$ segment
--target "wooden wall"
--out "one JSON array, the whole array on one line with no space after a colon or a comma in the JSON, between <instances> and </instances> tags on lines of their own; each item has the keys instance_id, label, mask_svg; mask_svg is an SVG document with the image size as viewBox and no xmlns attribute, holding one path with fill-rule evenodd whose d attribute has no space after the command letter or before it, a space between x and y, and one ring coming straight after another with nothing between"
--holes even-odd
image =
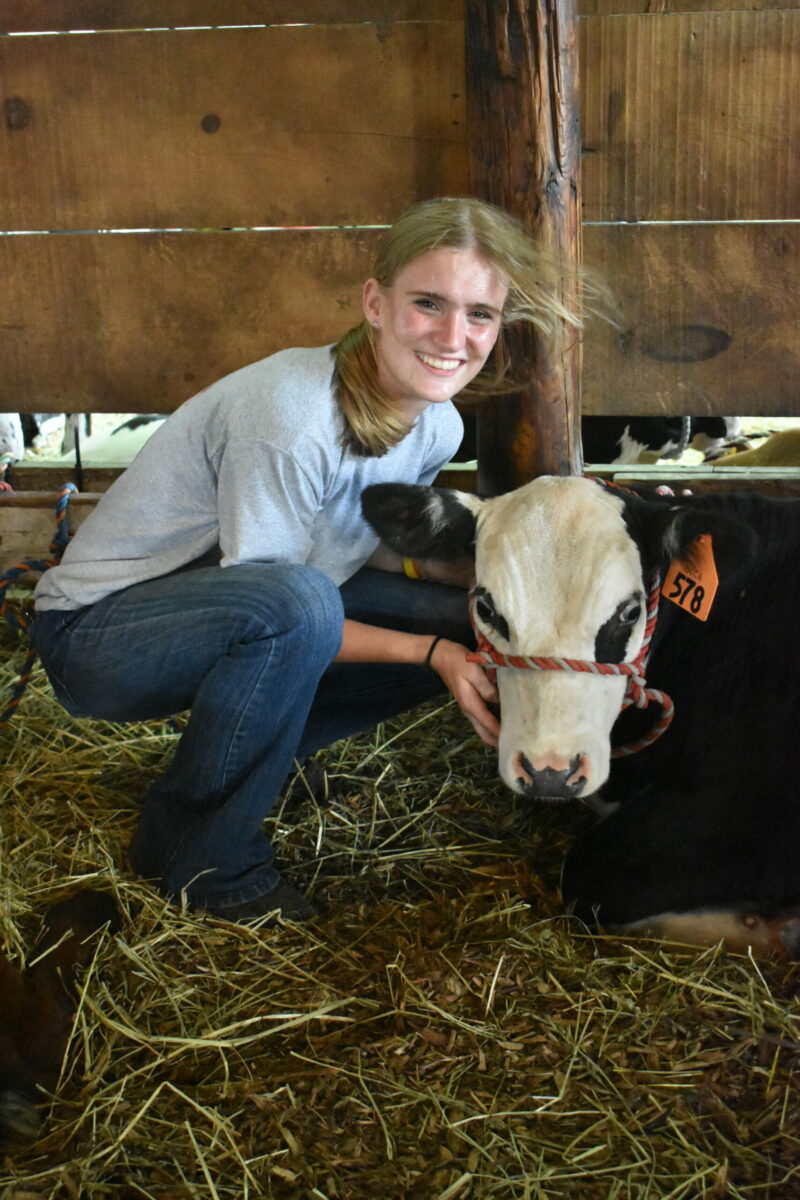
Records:
<instances>
[{"instance_id":1,"label":"wooden wall","mask_svg":"<svg viewBox=\"0 0 800 1200\"><path fill-rule=\"evenodd\" d=\"M623 312L620 332L597 326L586 337L584 411L626 411L751 414L799 414L800 322L800 14L796 3L742 6L725 0L654 3L654 12L641 12L641 0L589 0L582 25L583 113L583 201L585 258L611 279Z\"/></svg>"},{"instance_id":2,"label":"wooden wall","mask_svg":"<svg viewBox=\"0 0 800 1200\"><path fill-rule=\"evenodd\" d=\"M358 317L359 283L367 271L380 229L417 197L469 191L463 12L454 0L0 0L0 32L36 36L0 36L1 109L0 196L0 235L0 409L40 411L167 411L221 374L283 346L331 340ZM799 413L800 328L797 278L800 265L800 1L740 9L724 0L685 3L639 0L584 0L581 24L584 246L586 262L606 275L620 302L619 329L592 322L585 338L583 393L586 412ZM196 28L220 20L234 28ZM60 36L54 30L99 30Z\"/></svg>"}]
</instances>

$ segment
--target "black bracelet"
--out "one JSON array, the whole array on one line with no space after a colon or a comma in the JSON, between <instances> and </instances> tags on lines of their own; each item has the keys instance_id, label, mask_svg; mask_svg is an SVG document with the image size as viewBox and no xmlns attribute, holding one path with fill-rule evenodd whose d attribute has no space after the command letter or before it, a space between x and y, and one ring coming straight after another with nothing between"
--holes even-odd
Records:
<instances>
[{"instance_id":1,"label":"black bracelet","mask_svg":"<svg viewBox=\"0 0 800 1200\"><path fill-rule=\"evenodd\" d=\"M438 643L443 639L443 635L436 635L433 639L429 647L423 663L424 666L429 669L434 670L431 663L432 655Z\"/></svg>"}]
</instances>

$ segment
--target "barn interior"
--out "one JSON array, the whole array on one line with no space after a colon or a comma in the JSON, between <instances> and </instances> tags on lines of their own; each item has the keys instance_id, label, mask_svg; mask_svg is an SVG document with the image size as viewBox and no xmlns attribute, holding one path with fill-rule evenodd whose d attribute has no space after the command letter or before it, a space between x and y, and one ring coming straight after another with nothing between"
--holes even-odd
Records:
<instances>
[{"instance_id":1,"label":"barn interior","mask_svg":"<svg viewBox=\"0 0 800 1200\"><path fill-rule=\"evenodd\" d=\"M0 414L92 414L95 436L142 414L165 414L224 373L287 345L324 344L357 319L359 287L382 229L416 198L471 193L505 204L609 285L614 320L588 313L583 339L526 348L542 368L527 394L488 401L478 416L477 453L441 481L486 491L583 467L582 417L746 417L749 438L800 427L798 93L800 14L792 0L736 5L733 0L426 0L306 0L302 8L279 0L14 0L0 0L4 130L0 192L3 327ZM798 963L591 932L563 912L557 887L565 845L592 815L580 809L528 811L497 779L495 762L452 705L434 704L300 764L272 818L290 873L321 908L315 922L259 931L172 909L134 876L125 859L138 799L172 754L178 734L171 724L116 725L67 717L37 667L3 726L0 949L20 969L35 962L43 912L82 886L113 894L122 917L119 933L102 933L78 982L77 1013L36 1139L0 1150L0 1187L8 1200L182 1200L197 1197L387 1198L788 1199L800 1193ZM47 553L62 484L78 483L66 520L74 530L122 468L111 460L63 461L60 430L4 467L10 490L0 493L0 571ZM617 481L798 494L799 464L714 464L690 453L682 459L598 467ZM26 634L9 619L0 630L0 685L10 698L27 663ZM3 615L24 612L36 571L5 579Z\"/></svg>"}]
</instances>

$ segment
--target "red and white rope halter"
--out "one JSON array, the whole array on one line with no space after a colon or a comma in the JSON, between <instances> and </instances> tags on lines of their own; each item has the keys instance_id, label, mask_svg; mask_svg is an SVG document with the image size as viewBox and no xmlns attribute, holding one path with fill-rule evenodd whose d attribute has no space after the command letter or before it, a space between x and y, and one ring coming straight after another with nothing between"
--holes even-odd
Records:
<instances>
[{"instance_id":1,"label":"red and white rope halter","mask_svg":"<svg viewBox=\"0 0 800 1200\"><path fill-rule=\"evenodd\" d=\"M612 757L630 755L653 743L666 731L674 715L674 704L666 693L646 686L645 671L651 640L657 620L661 581L660 573L655 571L648 599L648 613L642 646L636 658L630 662L614 663L602 663L568 658L518 655L506 655L496 650L476 624L474 612L475 591L470 593L470 617L477 640L477 650L467 656L468 660L482 663L490 671L497 667L537 670L563 670L599 675L627 677L627 685L620 712L632 705L639 708L646 708L652 700L661 705L662 715L649 732L630 744L612 749Z\"/></svg>"}]
</instances>

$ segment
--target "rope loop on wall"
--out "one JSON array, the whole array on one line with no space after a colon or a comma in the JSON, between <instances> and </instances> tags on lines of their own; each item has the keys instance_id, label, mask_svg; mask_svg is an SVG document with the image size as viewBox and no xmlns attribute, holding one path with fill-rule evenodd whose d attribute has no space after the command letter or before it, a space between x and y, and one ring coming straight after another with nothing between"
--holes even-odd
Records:
<instances>
[{"instance_id":1,"label":"rope loop on wall","mask_svg":"<svg viewBox=\"0 0 800 1200\"><path fill-rule=\"evenodd\" d=\"M44 559L26 558L8 568L0 577L0 615L14 630L24 633L28 632L33 611L33 602L31 598L22 604L10 597L11 585L30 574L41 574L59 562L71 538L68 522L68 511L70 500L79 491L74 483L65 483L56 497L56 531L48 548L49 556ZM30 646L19 676L11 691L11 696L5 709L0 716L0 728L12 719L26 690L37 656L36 650Z\"/></svg>"}]
</instances>

